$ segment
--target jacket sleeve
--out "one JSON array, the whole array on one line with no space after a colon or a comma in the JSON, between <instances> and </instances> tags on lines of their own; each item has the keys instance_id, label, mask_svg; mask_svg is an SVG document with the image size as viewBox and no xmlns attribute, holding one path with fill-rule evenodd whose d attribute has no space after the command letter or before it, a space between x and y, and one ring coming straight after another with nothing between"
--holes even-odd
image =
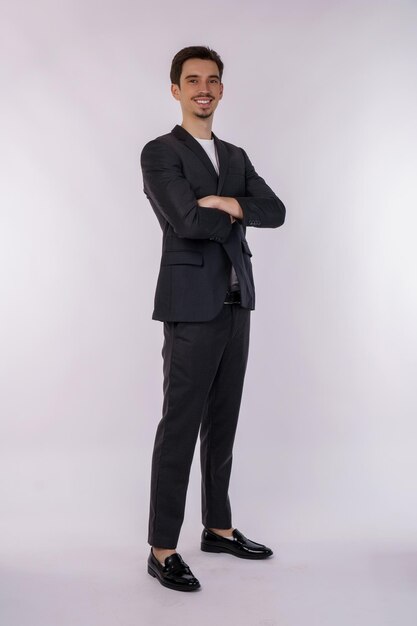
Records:
<instances>
[{"instance_id":1,"label":"jacket sleeve","mask_svg":"<svg viewBox=\"0 0 417 626\"><path fill-rule=\"evenodd\" d=\"M227 240L233 225L228 214L223 211L213 208L199 206L194 191L182 172L181 161L176 152L163 142L153 139L143 147L140 158L143 180L143 191L153 205L171 225L178 237L201 239L212 239L222 243Z\"/></svg>"},{"instance_id":2,"label":"jacket sleeve","mask_svg":"<svg viewBox=\"0 0 417 626\"><path fill-rule=\"evenodd\" d=\"M250 226L275 228L280 226L285 222L286 209L283 203L266 183L264 179L258 175L245 151L241 148L245 161L246 197L236 197L243 211L243 217L239 221L245 226Z\"/></svg>"}]
</instances>

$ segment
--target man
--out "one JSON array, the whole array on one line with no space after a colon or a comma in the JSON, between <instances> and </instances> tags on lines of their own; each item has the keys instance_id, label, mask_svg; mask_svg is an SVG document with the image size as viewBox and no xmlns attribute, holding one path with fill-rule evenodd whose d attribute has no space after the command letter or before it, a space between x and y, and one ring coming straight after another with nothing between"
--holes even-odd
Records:
<instances>
[{"instance_id":1,"label":"man","mask_svg":"<svg viewBox=\"0 0 417 626\"><path fill-rule=\"evenodd\" d=\"M285 207L265 181L258 175L244 150L217 137L212 131L214 113L223 95L222 75L224 66L218 54L208 47L194 46L181 49L173 58L170 75L172 96L181 104L183 120L168 133L148 142L140 153L144 190L163 231L162 255L152 318L164 322L163 369L164 374L162 418L157 427L152 460L148 541L151 547L147 571L163 585L175 590L192 591L202 587L176 549L183 518L190 470L197 438L200 430L202 529L201 550L255 559L266 558L274 554L270 548L246 538L232 523L228 490L232 461L232 451L237 424L248 354L250 322L250 311L255 308L255 294L251 262L251 252L245 236L247 226L276 228L284 223Z\"/></svg>"}]
</instances>

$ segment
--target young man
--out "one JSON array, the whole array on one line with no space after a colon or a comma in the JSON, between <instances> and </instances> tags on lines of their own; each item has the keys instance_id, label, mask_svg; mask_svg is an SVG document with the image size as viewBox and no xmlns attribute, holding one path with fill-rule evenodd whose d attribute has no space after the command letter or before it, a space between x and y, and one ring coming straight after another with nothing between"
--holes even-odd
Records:
<instances>
[{"instance_id":1,"label":"young man","mask_svg":"<svg viewBox=\"0 0 417 626\"><path fill-rule=\"evenodd\" d=\"M274 552L264 545L247 539L232 523L228 492L234 443L248 354L251 310L255 309L255 294L251 262L251 252L245 236L247 226L275 228L283 224L286 210L280 199L257 173L244 150L217 137L212 131L214 113L223 95L222 75L224 66L218 54L208 47L195 46L182 49L174 56L170 74L172 95L180 103L183 119L172 131L148 142L140 153L144 190L163 231L162 255L152 318L164 323L163 368L164 377L162 417L157 428L152 459L148 542L151 548L148 560L148 572L164 586L181 591L198 590L200 584L176 549L183 518L191 465L199 430L200 440L202 524L201 550L229 554L242 558L259 559L270 557Z\"/></svg>"}]
</instances>

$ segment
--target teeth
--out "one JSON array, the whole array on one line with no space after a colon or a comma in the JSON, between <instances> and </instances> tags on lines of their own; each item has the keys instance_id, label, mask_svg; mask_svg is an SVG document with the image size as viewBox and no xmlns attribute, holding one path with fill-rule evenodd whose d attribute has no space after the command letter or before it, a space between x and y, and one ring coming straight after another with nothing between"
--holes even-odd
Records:
<instances>
[{"instance_id":1,"label":"teeth","mask_svg":"<svg viewBox=\"0 0 417 626\"><path fill-rule=\"evenodd\" d=\"M210 100L196 100L197 103L206 104L210 102Z\"/></svg>"}]
</instances>

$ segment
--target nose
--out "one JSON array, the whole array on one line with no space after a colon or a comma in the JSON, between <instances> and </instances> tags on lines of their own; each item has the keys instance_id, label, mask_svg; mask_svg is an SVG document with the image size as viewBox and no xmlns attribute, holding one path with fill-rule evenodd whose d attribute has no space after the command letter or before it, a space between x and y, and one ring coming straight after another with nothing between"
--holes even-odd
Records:
<instances>
[{"instance_id":1,"label":"nose","mask_svg":"<svg viewBox=\"0 0 417 626\"><path fill-rule=\"evenodd\" d=\"M205 94L208 95L210 95L211 88L212 86L210 82L211 79L207 79L207 81L202 80L202 83L201 83L203 86L205 82L206 91Z\"/></svg>"}]
</instances>

